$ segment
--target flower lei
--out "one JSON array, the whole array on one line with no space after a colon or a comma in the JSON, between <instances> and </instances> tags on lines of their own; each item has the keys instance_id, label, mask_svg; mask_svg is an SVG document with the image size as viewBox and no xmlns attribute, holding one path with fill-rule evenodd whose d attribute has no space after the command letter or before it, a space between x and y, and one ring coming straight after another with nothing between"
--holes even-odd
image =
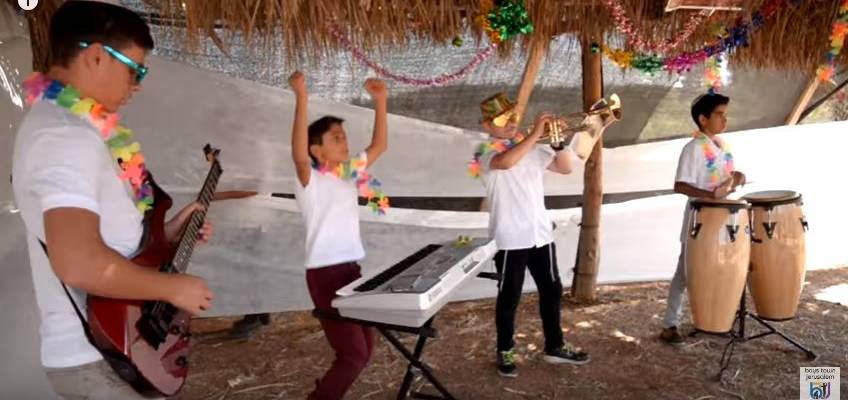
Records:
<instances>
[{"instance_id":1,"label":"flower lei","mask_svg":"<svg viewBox=\"0 0 848 400\"><path fill-rule=\"evenodd\" d=\"M31 106L36 102L46 100L68 110L74 115L84 119L97 129L101 137L108 146L113 159L117 162L121 170L119 178L130 183L137 208L142 214L153 207L153 189L148 180L148 173L145 167L144 158L140 151L140 143L131 141L133 131L118 124L120 118L118 114L106 111L102 105L90 98L81 99L78 91L72 87L64 85L58 81L49 79L43 74L36 72L23 83L26 94L27 104Z\"/></svg>"},{"instance_id":2,"label":"flower lei","mask_svg":"<svg viewBox=\"0 0 848 400\"><path fill-rule=\"evenodd\" d=\"M494 139L480 144L474 154L472 160L468 164L468 173L473 178L479 178L481 169L480 159L485 155L492 152L502 153L514 147L524 139L524 135L521 133L517 133L512 139Z\"/></svg>"},{"instance_id":3,"label":"flower lei","mask_svg":"<svg viewBox=\"0 0 848 400\"><path fill-rule=\"evenodd\" d=\"M359 195L367 199L367 205L376 215L384 215L389 207L389 198L387 198L381 188L381 183L376 179L372 177L366 169L367 163L365 159L355 156L350 159L342 163L338 164L335 168L331 168L326 164L319 166L317 164L312 166L321 173L335 176L341 179L346 180L355 179L358 187Z\"/></svg>"},{"instance_id":4,"label":"flower lei","mask_svg":"<svg viewBox=\"0 0 848 400\"><path fill-rule=\"evenodd\" d=\"M696 132L694 135L701 143L704 154L707 160L706 166L710 173L710 178L712 187L717 187L720 182L721 173L719 170L717 163L717 156L710 144L711 141L721 149L724 155L725 165L725 171L730 175L732 175L734 168L733 157L729 147L727 144L717 137L715 137L711 140L708 136L700 132Z\"/></svg>"},{"instance_id":5,"label":"flower lei","mask_svg":"<svg viewBox=\"0 0 848 400\"><path fill-rule=\"evenodd\" d=\"M848 35L848 0L841 0L838 10L838 14L832 25L831 34L829 38L830 49L826 54L825 61L817 70L817 76L822 81L827 81L831 79L835 71L836 59L842 51L846 35Z\"/></svg>"}]
</instances>

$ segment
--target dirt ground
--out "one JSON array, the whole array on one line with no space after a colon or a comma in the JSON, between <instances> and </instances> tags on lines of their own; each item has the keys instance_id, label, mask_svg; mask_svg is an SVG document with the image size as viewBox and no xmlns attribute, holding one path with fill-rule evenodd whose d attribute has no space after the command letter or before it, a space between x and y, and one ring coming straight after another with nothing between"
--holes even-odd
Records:
<instances>
[{"instance_id":1,"label":"dirt ground","mask_svg":"<svg viewBox=\"0 0 848 400\"><path fill-rule=\"evenodd\" d=\"M434 322L440 336L428 342L423 358L457 399L799 399L799 366L841 367L841 390L843 398L848 398L848 307L815 299L813 295L823 288L848 282L848 268L808 272L797 319L774 325L818 354L818 359L809 362L803 353L774 335L736 345L733 358L721 381L716 380L720 359L728 339L699 334L677 349L657 339L668 287L668 282L601 286L596 304L576 304L566 294L563 312L565 337L591 354L592 362L583 366L553 366L541 361L543 341L535 294L524 295L517 320L517 349L519 353L519 378L499 378L494 367L494 299L448 304ZM226 340L225 334L235 318L204 319L194 322L192 369L187 385L175 399L248 400L271 399L304 399L334 358L316 320L307 312L274 313L272 323L246 340ZM394 399L406 367L405 359L382 337L371 361L350 392L347 399ZM762 331L756 322L748 318L747 329L749 335ZM421 379L412 386L434 394ZM414 337L403 340L411 349ZM692 326L684 325L684 332L689 332Z\"/></svg>"}]
</instances>

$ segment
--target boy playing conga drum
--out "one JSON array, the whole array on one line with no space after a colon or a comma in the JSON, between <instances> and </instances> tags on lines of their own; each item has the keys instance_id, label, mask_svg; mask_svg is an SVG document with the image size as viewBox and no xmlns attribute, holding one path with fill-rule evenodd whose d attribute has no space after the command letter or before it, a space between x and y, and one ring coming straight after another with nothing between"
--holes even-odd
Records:
<instances>
[{"instance_id":1,"label":"boy playing conga drum","mask_svg":"<svg viewBox=\"0 0 848 400\"><path fill-rule=\"evenodd\" d=\"M698 128L692 140L687 143L682 150L679 158L674 187L675 192L688 196L690 201L695 198L722 199L746 182L745 174L734 170L733 159L728 147L718 136L725 131L727 123L727 109L730 98L719 94L709 93L697 97L691 107L691 115ZM660 338L666 342L673 344L680 344L685 341L678 331L679 320L682 313L683 295L686 287L685 247L687 230L690 223L687 205L680 236L681 249L676 270L672 280L667 301L667 307Z\"/></svg>"}]
</instances>

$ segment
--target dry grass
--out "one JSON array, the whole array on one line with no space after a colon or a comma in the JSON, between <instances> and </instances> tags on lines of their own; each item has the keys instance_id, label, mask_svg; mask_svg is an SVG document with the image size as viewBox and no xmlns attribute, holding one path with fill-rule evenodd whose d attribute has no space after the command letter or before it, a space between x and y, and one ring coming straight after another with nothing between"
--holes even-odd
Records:
<instances>
[{"instance_id":1,"label":"dry grass","mask_svg":"<svg viewBox=\"0 0 848 400\"><path fill-rule=\"evenodd\" d=\"M352 38L353 42L370 50L388 49L404 45L413 37L430 39L435 46L447 46L456 35L469 30L481 38L480 28L473 24L473 17L479 13L481 0L145 0L159 12L161 20L175 22L187 26L186 46L193 47L201 38L210 37L224 50L234 34L244 35L258 48L271 46L273 36L282 35L288 61L294 64L305 58L319 59L326 54L342 50L326 28L331 20ZM830 26L836 14L839 2L834 0L804 0L800 6L784 8L759 32L751 38L751 46L740 51L733 58L735 63L758 67L770 66L812 72L827 51ZM600 0L526 0L527 8L536 28L532 36L521 38L519 48L526 49L532 40L547 41L558 34L569 33L598 39L604 34L617 32L608 12ZM694 11L663 12L665 1L649 0L621 0L631 19L650 40L674 38ZM744 0L744 12L716 12L690 39L685 49L698 49L704 41L713 38L712 26L719 22L730 23L741 17L746 18L768 0ZM34 39L35 63L41 66L45 60L46 26L52 11L61 0L43 0L37 12L28 14ZM500 51L503 56L514 50L511 46L501 46ZM214 33L214 27L222 27L226 33L221 37Z\"/></svg>"}]
</instances>

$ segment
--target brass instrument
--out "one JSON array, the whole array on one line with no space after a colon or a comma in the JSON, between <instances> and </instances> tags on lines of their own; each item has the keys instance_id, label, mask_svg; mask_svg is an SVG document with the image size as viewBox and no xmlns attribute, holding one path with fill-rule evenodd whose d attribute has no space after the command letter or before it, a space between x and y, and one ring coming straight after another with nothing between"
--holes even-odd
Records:
<instances>
[{"instance_id":1,"label":"brass instrument","mask_svg":"<svg viewBox=\"0 0 848 400\"><path fill-rule=\"evenodd\" d=\"M604 99L599 100L591 107L589 112L555 116L554 122L545 122L544 132L537 143L549 144L557 146L563 143L569 144L575 135L588 136L592 141L593 145L604 129L612 123L621 119L622 111L620 98L615 94L611 94L609 103ZM529 134L534 129L534 125L530 125L525 131Z\"/></svg>"}]
</instances>

